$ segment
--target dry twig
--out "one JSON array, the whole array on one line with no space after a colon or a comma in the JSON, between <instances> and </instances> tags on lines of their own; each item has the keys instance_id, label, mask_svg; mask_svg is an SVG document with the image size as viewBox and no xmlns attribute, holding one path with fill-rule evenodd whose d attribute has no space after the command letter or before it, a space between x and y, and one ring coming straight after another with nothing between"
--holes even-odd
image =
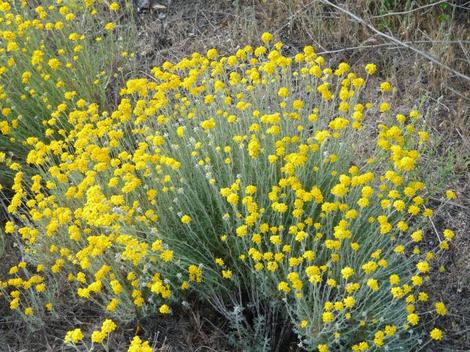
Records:
<instances>
[{"instance_id":1,"label":"dry twig","mask_svg":"<svg viewBox=\"0 0 470 352\"><path fill-rule=\"evenodd\" d=\"M372 16L372 18L381 18L390 16L401 15L409 14L410 13L425 9L426 8L433 7L442 3L444 3L448 1L446 0L441 0L434 3L429 4L418 7L414 9L411 9L406 11L394 12L390 12L382 15Z\"/></svg>"},{"instance_id":2,"label":"dry twig","mask_svg":"<svg viewBox=\"0 0 470 352\"><path fill-rule=\"evenodd\" d=\"M335 4L328 0L318 0L321 2L332 7L356 20L358 23L362 24L378 35L387 39L401 46L409 49L415 52L421 56L438 65L451 72L457 76L466 80L470 82L470 77L464 74L441 62L437 59L429 54L410 45L398 39L393 36L380 31L374 27L374 26L355 14L344 8Z\"/></svg>"}]
</instances>

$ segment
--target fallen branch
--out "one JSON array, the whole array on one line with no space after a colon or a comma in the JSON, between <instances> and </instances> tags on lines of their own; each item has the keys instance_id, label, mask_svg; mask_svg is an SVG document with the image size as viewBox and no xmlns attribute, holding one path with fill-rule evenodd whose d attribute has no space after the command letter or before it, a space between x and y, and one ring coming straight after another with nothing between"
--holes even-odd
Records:
<instances>
[{"instance_id":1,"label":"fallen branch","mask_svg":"<svg viewBox=\"0 0 470 352\"><path fill-rule=\"evenodd\" d=\"M417 8L405 11L396 12L392 12L388 13L382 15L372 16L372 18L381 18L390 16L401 15L409 14L410 13L421 10L426 8L433 7L440 4L447 2L447 0L440 0L440 1L433 3L421 6Z\"/></svg>"},{"instance_id":2,"label":"fallen branch","mask_svg":"<svg viewBox=\"0 0 470 352\"><path fill-rule=\"evenodd\" d=\"M401 46L409 49L415 52L421 56L451 72L457 76L466 80L470 82L470 77L462 73L457 71L449 66L441 62L437 59L429 54L414 47L392 36L378 30L372 25L353 13L348 10L341 7L335 4L328 0L318 0L321 2L332 7L356 20L359 23L365 26L378 35L387 39Z\"/></svg>"},{"instance_id":3,"label":"fallen branch","mask_svg":"<svg viewBox=\"0 0 470 352\"><path fill-rule=\"evenodd\" d=\"M375 48L386 47L398 48L400 47L393 47L396 43L380 43L382 44L362 45L332 50L318 52L316 53L320 55L338 53L346 51L366 49ZM459 40L455 41L435 40L437 41L429 40L424 40L420 41L408 41L402 43L409 44L434 44L438 43L451 44L459 44L460 46L463 44L470 44L470 41L461 41Z\"/></svg>"}]
</instances>

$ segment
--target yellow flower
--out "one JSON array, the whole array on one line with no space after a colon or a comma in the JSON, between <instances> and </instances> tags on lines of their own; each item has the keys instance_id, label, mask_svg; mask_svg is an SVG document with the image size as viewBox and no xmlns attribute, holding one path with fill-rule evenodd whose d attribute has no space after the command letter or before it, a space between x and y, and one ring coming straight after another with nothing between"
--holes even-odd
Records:
<instances>
[{"instance_id":1,"label":"yellow flower","mask_svg":"<svg viewBox=\"0 0 470 352\"><path fill-rule=\"evenodd\" d=\"M446 195L447 199L452 200L452 199L456 199L457 197L456 193L452 190L450 190L450 189L446 191Z\"/></svg>"},{"instance_id":2,"label":"yellow flower","mask_svg":"<svg viewBox=\"0 0 470 352\"><path fill-rule=\"evenodd\" d=\"M346 308L350 308L354 307L355 303L356 305L356 301L353 296L350 296L346 297L343 301L343 302Z\"/></svg>"},{"instance_id":3,"label":"yellow flower","mask_svg":"<svg viewBox=\"0 0 470 352\"><path fill-rule=\"evenodd\" d=\"M354 272L353 268L349 267L344 267L341 271L342 277L347 280L350 277L354 274Z\"/></svg>"},{"instance_id":4,"label":"yellow flower","mask_svg":"<svg viewBox=\"0 0 470 352\"><path fill-rule=\"evenodd\" d=\"M193 264L188 267L189 277L190 280L196 282L200 283L202 280L202 269L197 266Z\"/></svg>"},{"instance_id":5,"label":"yellow flower","mask_svg":"<svg viewBox=\"0 0 470 352\"><path fill-rule=\"evenodd\" d=\"M254 158L255 159L257 158L260 152L261 148L261 146L258 140L255 136L253 136L250 141L248 145L248 150L250 157Z\"/></svg>"},{"instance_id":6,"label":"yellow flower","mask_svg":"<svg viewBox=\"0 0 470 352\"><path fill-rule=\"evenodd\" d=\"M183 215L181 218L181 222L184 224L188 224L192 220L190 216L188 215Z\"/></svg>"},{"instance_id":7,"label":"yellow flower","mask_svg":"<svg viewBox=\"0 0 470 352\"><path fill-rule=\"evenodd\" d=\"M171 311L170 307L166 304L164 304L160 306L159 311L162 314L169 314Z\"/></svg>"},{"instance_id":8,"label":"yellow flower","mask_svg":"<svg viewBox=\"0 0 470 352\"><path fill-rule=\"evenodd\" d=\"M59 68L61 63L60 62L58 59L54 58L53 58L48 61L48 65L54 70L58 69Z\"/></svg>"},{"instance_id":9,"label":"yellow flower","mask_svg":"<svg viewBox=\"0 0 470 352\"><path fill-rule=\"evenodd\" d=\"M113 298L106 307L106 310L112 312L114 312L116 309L119 303L119 299L115 298Z\"/></svg>"},{"instance_id":10,"label":"yellow flower","mask_svg":"<svg viewBox=\"0 0 470 352\"><path fill-rule=\"evenodd\" d=\"M116 24L111 22L110 22L106 24L104 28L106 29L104 30L110 31L114 30L116 28Z\"/></svg>"},{"instance_id":11,"label":"yellow flower","mask_svg":"<svg viewBox=\"0 0 470 352\"><path fill-rule=\"evenodd\" d=\"M383 331L379 330L374 335L374 344L379 347L382 347L384 343L383 340L385 336L385 333Z\"/></svg>"},{"instance_id":12,"label":"yellow flower","mask_svg":"<svg viewBox=\"0 0 470 352\"><path fill-rule=\"evenodd\" d=\"M122 293L123 289L120 283L116 280L112 280L110 283L112 289L115 294L119 294Z\"/></svg>"},{"instance_id":13,"label":"yellow flower","mask_svg":"<svg viewBox=\"0 0 470 352\"><path fill-rule=\"evenodd\" d=\"M455 235L453 231L449 229L445 229L443 232L444 237L448 240L452 240L453 239Z\"/></svg>"},{"instance_id":14,"label":"yellow flower","mask_svg":"<svg viewBox=\"0 0 470 352\"><path fill-rule=\"evenodd\" d=\"M331 312L324 312L322 315L322 321L327 324L332 322L334 319L334 314Z\"/></svg>"},{"instance_id":15,"label":"yellow flower","mask_svg":"<svg viewBox=\"0 0 470 352\"><path fill-rule=\"evenodd\" d=\"M442 302L437 302L436 304L435 302L435 307L437 314L443 316L447 315L447 309L444 303Z\"/></svg>"},{"instance_id":16,"label":"yellow flower","mask_svg":"<svg viewBox=\"0 0 470 352\"><path fill-rule=\"evenodd\" d=\"M410 324L414 326L418 324L419 320L419 316L417 314L413 313L412 313L407 316L407 320Z\"/></svg>"},{"instance_id":17,"label":"yellow flower","mask_svg":"<svg viewBox=\"0 0 470 352\"><path fill-rule=\"evenodd\" d=\"M363 341L357 344L352 346L352 350L353 352L360 351L367 351L369 348L369 346L367 342L365 341Z\"/></svg>"},{"instance_id":18,"label":"yellow flower","mask_svg":"<svg viewBox=\"0 0 470 352\"><path fill-rule=\"evenodd\" d=\"M283 292L286 293L290 292L290 288L287 282L283 281L279 282L278 286L278 290Z\"/></svg>"},{"instance_id":19,"label":"yellow flower","mask_svg":"<svg viewBox=\"0 0 470 352\"><path fill-rule=\"evenodd\" d=\"M423 233L422 230L416 230L418 231L414 231L411 235L411 239L412 238L414 242L421 242L423 237Z\"/></svg>"},{"instance_id":20,"label":"yellow flower","mask_svg":"<svg viewBox=\"0 0 470 352\"><path fill-rule=\"evenodd\" d=\"M423 216L427 217L431 217L433 214L433 213L432 209L428 208L425 208L423 212Z\"/></svg>"},{"instance_id":21,"label":"yellow flower","mask_svg":"<svg viewBox=\"0 0 470 352\"><path fill-rule=\"evenodd\" d=\"M399 123L403 123L401 124L405 123L406 119L406 118L407 117L402 114L398 114L396 115L396 119Z\"/></svg>"},{"instance_id":22,"label":"yellow flower","mask_svg":"<svg viewBox=\"0 0 470 352\"><path fill-rule=\"evenodd\" d=\"M222 274L223 278L228 279L230 279L232 276L232 271L228 270L222 270Z\"/></svg>"},{"instance_id":23,"label":"yellow flower","mask_svg":"<svg viewBox=\"0 0 470 352\"><path fill-rule=\"evenodd\" d=\"M354 243L350 243L352 244L350 245L352 250L356 252L357 251L360 249L360 244L356 242L352 242Z\"/></svg>"},{"instance_id":24,"label":"yellow flower","mask_svg":"<svg viewBox=\"0 0 470 352\"><path fill-rule=\"evenodd\" d=\"M178 128L177 126L176 132L178 137L182 138L184 136L185 128L184 126L179 126Z\"/></svg>"},{"instance_id":25,"label":"yellow flower","mask_svg":"<svg viewBox=\"0 0 470 352\"><path fill-rule=\"evenodd\" d=\"M426 261L420 261L416 266L419 271L423 273L426 273L430 271L430 266L428 262Z\"/></svg>"},{"instance_id":26,"label":"yellow flower","mask_svg":"<svg viewBox=\"0 0 470 352\"><path fill-rule=\"evenodd\" d=\"M103 322L101 330L104 334L108 334L114 331L117 327L117 326L111 319L107 319Z\"/></svg>"},{"instance_id":27,"label":"yellow flower","mask_svg":"<svg viewBox=\"0 0 470 352\"><path fill-rule=\"evenodd\" d=\"M379 285L377 280L373 279L369 279L367 282L367 286L373 291L378 291L379 289Z\"/></svg>"},{"instance_id":28,"label":"yellow flower","mask_svg":"<svg viewBox=\"0 0 470 352\"><path fill-rule=\"evenodd\" d=\"M301 99L298 99L294 100L294 101L292 105L295 110L301 110L304 106L305 105L304 101L300 100Z\"/></svg>"},{"instance_id":29,"label":"yellow flower","mask_svg":"<svg viewBox=\"0 0 470 352\"><path fill-rule=\"evenodd\" d=\"M206 55L209 59L213 60L217 59L217 58L219 55L216 49L214 48L208 50Z\"/></svg>"},{"instance_id":30,"label":"yellow flower","mask_svg":"<svg viewBox=\"0 0 470 352\"><path fill-rule=\"evenodd\" d=\"M365 66L365 69L368 75L372 75L377 71L377 67L376 64L370 63Z\"/></svg>"},{"instance_id":31,"label":"yellow flower","mask_svg":"<svg viewBox=\"0 0 470 352\"><path fill-rule=\"evenodd\" d=\"M172 250L167 250L169 249L165 250L160 254L160 258L165 262L170 262L173 258L174 254Z\"/></svg>"},{"instance_id":32,"label":"yellow flower","mask_svg":"<svg viewBox=\"0 0 470 352\"><path fill-rule=\"evenodd\" d=\"M112 11L118 11L120 7L119 3L115 2L113 2L109 5L109 9Z\"/></svg>"},{"instance_id":33,"label":"yellow flower","mask_svg":"<svg viewBox=\"0 0 470 352\"><path fill-rule=\"evenodd\" d=\"M443 334L442 330L438 329L439 328L434 328L430 333L430 337L434 340L438 341L442 340L443 336Z\"/></svg>"},{"instance_id":34,"label":"yellow flower","mask_svg":"<svg viewBox=\"0 0 470 352\"><path fill-rule=\"evenodd\" d=\"M272 41L273 37L273 35L272 34L268 32L264 32L261 36L261 41L265 44L267 44Z\"/></svg>"},{"instance_id":35,"label":"yellow flower","mask_svg":"<svg viewBox=\"0 0 470 352\"><path fill-rule=\"evenodd\" d=\"M380 84L380 90L383 92L388 92L392 90L392 85L388 82L384 82Z\"/></svg>"},{"instance_id":36,"label":"yellow flower","mask_svg":"<svg viewBox=\"0 0 470 352\"><path fill-rule=\"evenodd\" d=\"M128 349L128 352L154 352L154 351L147 341L142 341L140 337L139 336L135 336L132 340L132 341Z\"/></svg>"},{"instance_id":37,"label":"yellow flower","mask_svg":"<svg viewBox=\"0 0 470 352\"><path fill-rule=\"evenodd\" d=\"M288 88L284 87L280 87L282 88L279 88L278 92L278 96L283 97L281 98L286 98L288 96L289 92Z\"/></svg>"},{"instance_id":38,"label":"yellow flower","mask_svg":"<svg viewBox=\"0 0 470 352\"><path fill-rule=\"evenodd\" d=\"M84 338L84 336L80 328L76 328L78 329L71 330L67 332L64 338L64 343L76 343L80 341Z\"/></svg>"},{"instance_id":39,"label":"yellow flower","mask_svg":"<svg viewBox=\"0 0 470 352\"><path fill-rule=\"evenodd\" d=\"M13 222L11 221L7 221L5 225L5 233L8 234L13 234L15 230L15 227Z\"/></svg>"},{"instance_id":40,"label":"yellow flower","mask_svg":"<svg viewBox=\"0 0 470 352\"><path fill-rule=\"evenodd\" d=\"M419 117L419 112L415 110L414 110L412 111L411 111L409 115L410 115L411 118L416 119Z\"/></svg>"},{"instance_id":41,"label":"yellow flower","mask_svg":"<svg viewBox=\"0 0 470 352\"><path fill-rule=\"evenodd\" d=\"M102 343L106 336L103 332L99 331L93 331L93 332L91 336L91 341L94 343Z\"/></svg>"}]
</instances>

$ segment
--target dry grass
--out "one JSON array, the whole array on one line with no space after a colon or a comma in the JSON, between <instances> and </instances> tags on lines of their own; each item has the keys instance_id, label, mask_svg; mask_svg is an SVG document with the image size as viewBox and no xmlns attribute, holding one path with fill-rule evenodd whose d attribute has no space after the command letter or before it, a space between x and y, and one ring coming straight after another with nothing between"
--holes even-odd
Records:
<instances>
[{"instance_id":1,"label":"dry grass","mask_svg":"<svg viewBox=\"0 0 470 352\"><path fill-rule=\"evenodd\" d=\"M460 196L456 202L443 207L440 199L435 199L436 213L435 226L437 230L447 227L456 229L457 237L448 255L440 260L447 269L432 286L432 291L448 303L447 336L443 347L428 346L430 351L470 351L470 275L470 238L470 176L468 172L470 165L470 81L462 76L470 76L470 4L465 1L413 1L413 7L406 1L349 0L336 2L342 10L337 9L326 1L296 0L247 1L237 0L173 0L165 9L139 15L140 29L139 48L140 68L134 75L146 73L151 66L160 64L166 60L174 61L195 51L204 51L213 46L224 54L248 43L257 44L260 33L267 31L274 33L293 53L306 44L314 44L318 51L334 64L344 60L353 66L371 62L377 63L381 72L381 78L390 80L398 89L395 94L395 104L411 107L425 101L424 109L436 140L427 158L426 171L434 183L454 188ZM149 338L160 351L223 351L228 349L221 322L202 308L177 314L168 321L143 321L139 324L145 337ZM67 324L57 321L38 332L28 334L26 327L16 326L8 320L7 307L0 307L0 351L62 351L61 342L51 338L53 329L56 336L67 329ZM115 337L114 350L122 351L134 332L131 327L120 336ZM75 319L86 319L89 310ZM7 255L1 259L6 263L10 260ZM451 4L445 10L443 4Z\"/></svg>"}]
</instances>

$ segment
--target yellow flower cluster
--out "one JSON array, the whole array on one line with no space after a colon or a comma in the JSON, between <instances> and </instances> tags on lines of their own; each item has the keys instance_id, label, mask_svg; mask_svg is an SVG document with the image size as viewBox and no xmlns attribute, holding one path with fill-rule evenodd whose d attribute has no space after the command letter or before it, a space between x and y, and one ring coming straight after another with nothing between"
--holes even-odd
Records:
<instances>
[{"instance_id":1,"label":"yellow flower cluster","mask_svg":"<svg viewBox=\"0 0 470 352\"><path fill-rule=\"evenodd\" d=\"M47 140L59 139L63 137L69 127L66 117L75 107L81 106L88 101L93 101L97 104L105 104L107 85L112 76L117 79L133 54L128 53L130 46L125 33L117 42L117 33L111 32L115 26L115 22L126 12L115 1L106 8L99 2L80 0L71 2L62 0L47 0L32 4L24 1L0 1L0 150L14 153L16 158L23 158L28 149L23 146L29 136L39 138L33 143L41 143ZM109 70L110 65L116 65L116 71ZM132 32L132 25L128 24L127 32ZM105 28L109 31L105 34L101 34ZM0 154L0 161L6 156ZM82 99L75 99L79 94Z\"/></svg>"},{"instance_id":2,"label":"yellow flower cluster","mask_svg":"<svg viewBox=\"0 0 470 352\"><path fill-rule=\"evenodd\" d=\"M91 334L91 339L93 343L102 343L107 336L116 329L116 325L112 320L108 319L103 322L101 329L97 331L93 331L92 336Z\"/></svg>"},{"instance_id":3,"label":"yellow flower cluster","mask_svg":"<svg viewBox=\"0 0 470 352\"><path fill-rule=\"evenodd\" d=\"M190 291L218 306L245 305L245 296L260 299L246 306L268 302L282 306L284 317L291 319L304 346L312 350L325 351L346 348L357 351L411 344L415 336L400 334L423 321L420 311L425 309L429 297L422 287L432 274L435 254L420 246L427 233L425 225L432 212L426 205L426 185L417 177L422 149L428 137L416 109L393 117L390 99L394 87L382 81L376 102L364 101L368 87L375 82L371 77L378 67L369 63L363 72L354 72L346 62L333 68L309 46L292 58L283 55L282 43L271 44L272 34L262 35L263 46L246 46L230 56L220 56L215 49L152 69L153 78L130 79L120 91L121 102L113 112L100 111L99 106L71 93L68 97L75 107L60 117L70 128L46 143L35 137L25 139L30 149L26 160L39 171L29 178L19 169L12 185L15 194L8 210L13 220L7 223L4 231L18 236L29 259L10 269L10 277L0 283L13 309L35 305L33 312L45 320L49 311L38 304L55 293L55 282L63 280L71 289L71 299L94 301L116 320L130 321L137 314L171 314L171 305L181 303ZM90 336L93 343L102 343L117 325L110 319ZM128 351L152 351L148 344L135 336ZM71 330L64 340L75 344L84 338L80 330ZM446 306L441 302L435 305L437 315L446 315ZM445 230L443 244L453 239L453 231ZM437 327L430 336L437 341L443 337ZM33 59L39 63L46 60L37 53ZM34 302L27 297L34 290Z\"/></svg>"},{"instance_id":4,"label":"yellow flower cluster","mask_svg":"<svg viewBox=\"0 0 470 352\"><path fill-rule=\"evenodd\" d=\"M75 344L82 340L84 337L83 333L82 333L81 329L77 328L66 333L64 340L64 343L71 343Z\"/></svg>"},{"instance_id":5,"label":"yellow flower cluster","mask_svg":"<svg viewBox=\"0 0 470 352\"><path fill-rule=\"evenodd\" d=\"M142 341L141 337L135 336L132 341L129 347L128 352L154 352L153 348L149 345L148 341Z\"/></svg>"}]
</instances>

